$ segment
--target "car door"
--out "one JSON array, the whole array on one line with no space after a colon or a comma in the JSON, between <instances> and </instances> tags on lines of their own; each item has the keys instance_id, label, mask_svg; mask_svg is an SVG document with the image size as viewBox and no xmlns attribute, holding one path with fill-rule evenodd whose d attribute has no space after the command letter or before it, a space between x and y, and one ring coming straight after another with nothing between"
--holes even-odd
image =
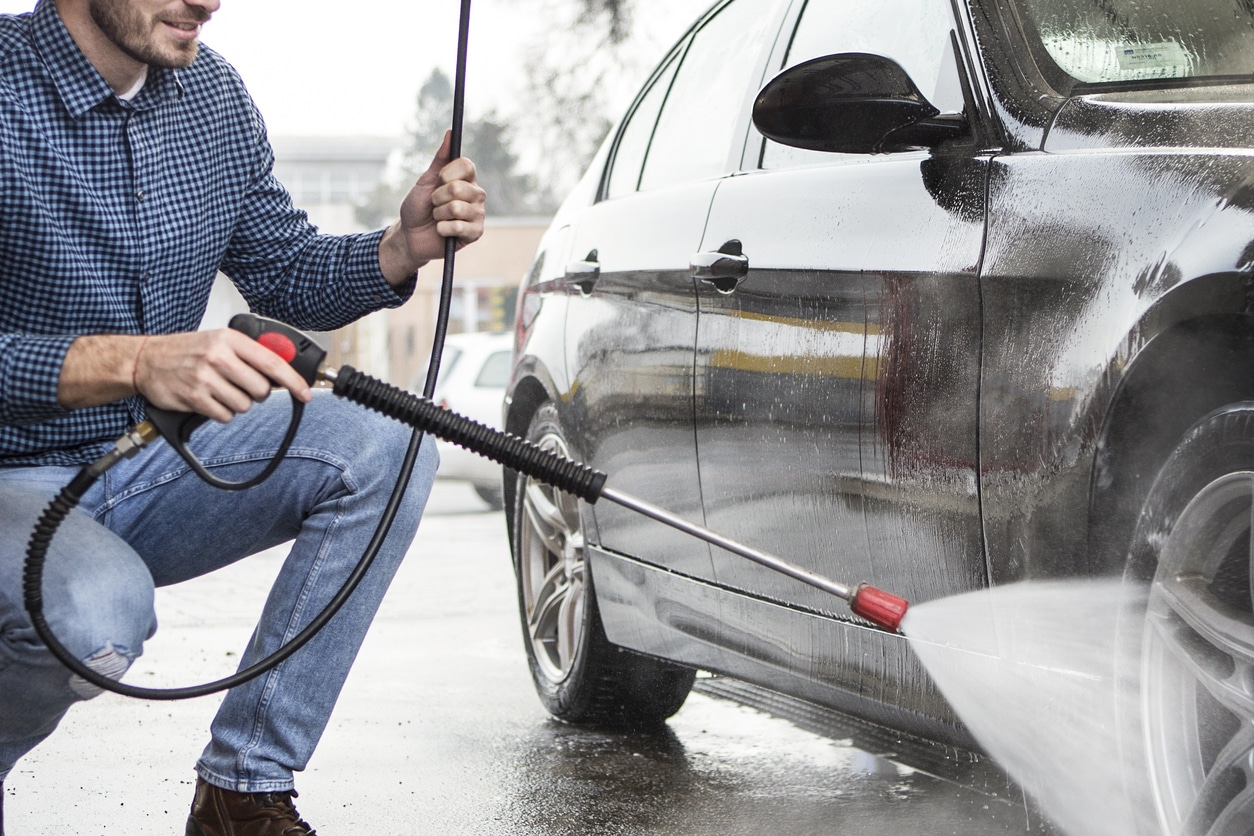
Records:
<instances>
[{"instance_id":1,"label":"car door","mask_svg":"<svg viewBox=\"0 0 1254 836\"><path fill-rule=\"evenodd\" d=\"M747 143L745 173L722 184L712 205L696 270L722 254L741 261L742 276L699 281L695 419L701 487L708 527L844 583L867 581L918 602L979 586L985 578L976 480L980 315L977 275L983 237L985 159L973 134L935 149L868 155L798 151L758 137ZM795 32L781 36L784 68L830 53L881 54L898 62L941 112L961 112L966 107L951 5L945 0L813 0L800 6ZM714 570L719 584L806 609L833 612L841 609L831 596L716 549Z\"/></svg>"},{"instance_id":2,"label":"car door","mask_svg":"<svg viewBox=\"0 0 1254 836\"><path fill-rule=\"evenodd\" d=\"M696 330L696 296L688 259L699 245L712 196L743 141L741 98L753 75L761 76L764 50L774 40L762 31L779 17L773 12L779 0L732 0L711 11L656 72L620 128L602 186L601 199L585 213L572 233L572 261L566 278L581 290L572 297L567 315L567 366L573 380L568 413L588 464L611 475L610 485L699 523L702 519L693 430L693 361ZM595 506L596 535L602 548L664 566L677 573L705 579L712 577L709 552L704 543L607 502Z\"/></svg>"}]
</instances>

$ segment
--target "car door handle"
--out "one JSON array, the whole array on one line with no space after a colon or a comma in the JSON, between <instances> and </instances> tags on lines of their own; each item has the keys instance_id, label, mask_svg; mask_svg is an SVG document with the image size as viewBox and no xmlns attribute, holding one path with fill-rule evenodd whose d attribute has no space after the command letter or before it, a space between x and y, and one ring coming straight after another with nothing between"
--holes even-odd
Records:
<instances>
[{"instance_id":1,"label":"car door handle","mask_svg":"<svg viewBox=\"0 0 1254 836\"><path fill-rule=\"evenodd\" d=\"M567 285L577 287L582 295L590 295L600 275L599 256L598 251L594 248L583 260L579 260L568 263L565 274L565 281Z\"/></svg>"},{"instance_id":2,"label":"car door handle","mask_svg":"<svg viewBox=\"0 0 1254 836\"><path fill-rule=\"evenodd\" d=\"M732 293L749 272L749 260L743 253L740 240L732 239L723 244L717 251L696 253L690 260L690 266L693 276L703 283L712 285L721 293Z\"/></svg>"}]
</instances>

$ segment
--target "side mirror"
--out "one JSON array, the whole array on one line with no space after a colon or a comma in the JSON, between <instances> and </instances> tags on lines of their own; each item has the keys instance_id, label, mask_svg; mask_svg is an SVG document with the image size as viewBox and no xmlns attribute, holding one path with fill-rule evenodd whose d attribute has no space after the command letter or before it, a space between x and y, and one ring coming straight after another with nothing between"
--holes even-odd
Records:
<instances>
[{"instance_id":1,"label":"side mirror","mask_svg":"<svg viewBox=\"0 0 1254 836\"><path fill-rule=\"evenodd\" d=\"M753 108L753 123L764 136L785 145L811 150L864 154L932 147L966 133L966 119L959 114L943 115L927 101L901 66L886 57L862 53L845 53L813 59L785 70L768 83L759 94Z\"/></svg>"}]
</instances>

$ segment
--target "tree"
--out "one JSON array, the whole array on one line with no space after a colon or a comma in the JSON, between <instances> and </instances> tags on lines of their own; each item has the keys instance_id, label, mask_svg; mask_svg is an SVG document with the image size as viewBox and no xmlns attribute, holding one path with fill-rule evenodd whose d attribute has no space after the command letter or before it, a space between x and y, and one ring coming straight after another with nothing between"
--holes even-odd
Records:
<instances>
[{"instance_id":1,"label":"tree","mask_svg":"<svg viewBox=\"0 0 1254 836\"><path fill-rule=\"evenodd\" d=\"M477 163L480 181L489 192L489 212L493 215L550 213L575 183L610 129L621 108L624 82L639 81L655 56L640 56L630 42L639 0L520 0L548 21L545 38L527 47L524 71L526 108L517 113L495 114L466 121L463 151ZM424 169L451 119L452 83L444 73L436 69L420 89L396 183L379 188L367 204L358 210L358 221L374 227L393 218L409 184Z\"/></svg>"},{"instance_id":2,"label":"tree","mask_svg":"<svg viewBox=\"0 0 1254 836\"><path fill-rule=\"evenodd\" d=\"M515 122L526 147L538 149L533 170L560 197L572 188L617 118L630 89L643 78L657 56L641 50L632 39L639 0L517 0L541 6L539 12L547 22L542 39L528 48L525 63L527 111L517 114Z\"/></svg>"},{"instance_id":3,"label":"tree","mask_svg":"<svg viewBox=\"0 0 1254 836\"><path fill-rule=\"evenodd\" d=\"M630 32L632 14L634 5L633 0L578 0L584 9L580 19L581 27L604 27L606 42L617 45L623 42Z\"/></svg>"},{"instance_id":4,"label":"tree","mask_svg":"<svg viewBox=\"0 0 1254 836\"><path fill-rule=\"evenodd\" d=\"M402 168L415 176L426 168L433 153L439 147L445 132L451 124L452 118L453 84L445 73L437 67L420 88L413 117L407 127L408 142L404 150Z\"/></svg>"},{"instance_id":5,"label":"tree","mask_svg":"<svg viewBox=\"0 0 1254 836\"><path fill-rule=\"evenodd\" d=\"M479 184L488 192L489 210L493 216L548 214L555 208L552 193L538 187L536 177L519 170L519 157L512 147L511 128L493 112L477 119L464 118L462 153L475 162ZM356 210L357 221L368 227L378 227L396 216L400 203L414 181L428 166L452 120L453 85L445 73L437 67L419 90L414 114L408 126L398 174L391 182L381 183L367 201Z\"/></svg>"}]
</instances>

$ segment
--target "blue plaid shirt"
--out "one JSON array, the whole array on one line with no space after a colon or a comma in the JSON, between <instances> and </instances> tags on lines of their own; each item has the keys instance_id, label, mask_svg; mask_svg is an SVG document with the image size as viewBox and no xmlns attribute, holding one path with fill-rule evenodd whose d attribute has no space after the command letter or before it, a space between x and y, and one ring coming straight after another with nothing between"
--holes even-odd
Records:
<instances>
[{"instance_id":1,"label":"blue plaid shirt","mask_svg":"<svg viewBox=\"0 0 1254 836\"><path fill-rule=\"evenodd\" d=\"M0 348L0 465L78 465L95 459L106 445L143 417L143 400L137 397L104 406L68 411L57 405L56 390L64 356L75 336L94 333L157 334L196 330L218 269L230 277L254 311L308 329L331 331L377 308L398 306L412 291L412 284L395 291L383 278L377 259L381 232L344 236L320 236L272 174L273 157L262 120L236 71L205 46L192 66L178 71L150 68L146 85L131 102L120 100L74 44L50 0L43 0L33 13L0 17Z\"/></svg>"}]
</instances>

